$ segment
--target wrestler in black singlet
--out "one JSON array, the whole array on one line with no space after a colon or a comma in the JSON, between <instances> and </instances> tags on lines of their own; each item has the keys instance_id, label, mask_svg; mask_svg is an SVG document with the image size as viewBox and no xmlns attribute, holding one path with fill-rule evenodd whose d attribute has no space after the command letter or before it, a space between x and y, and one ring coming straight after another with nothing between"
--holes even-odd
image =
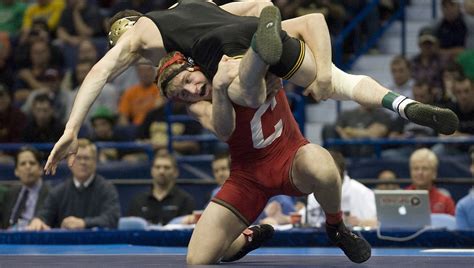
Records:
<instances>
[{"instance_id":1,"label":"wrestler in black singlet","mask_svg":"<svg viewBox=\"0 0 474 268\"><path fill-rule=\"evenodd\" d=\"M151 12L145 15L155 23L161 32L166 52L178 51L193 59L209 79L212 79L217 71L218 64L224 54L232 57L243 55L250 46L251 40L258 26L258 18L246 16L237 16L227 12L212 3L199 0L181 0L175 8ZM299 67L304 57L304 43L297 39L289 37L286 32L282 30L281 34L283 45L283 54L279 63L270 67L270 72L283 78L287 79L293 75Z\"/></svg>"}]
</instances>

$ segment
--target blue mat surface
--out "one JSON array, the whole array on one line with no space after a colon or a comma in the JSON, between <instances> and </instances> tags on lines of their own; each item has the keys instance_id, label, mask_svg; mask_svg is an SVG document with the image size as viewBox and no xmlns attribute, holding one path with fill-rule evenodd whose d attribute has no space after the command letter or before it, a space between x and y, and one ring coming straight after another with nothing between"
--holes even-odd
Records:
<instances>
[{"instance_id":1,"label":"blue mat surface","mask_svg":"<svg viewBox=\"0 0 474 268\"><path fill-rule=\"evenodd\" d=\"M186 248L182 247L162 247L138 246L119 244L111 245L0 245L0 267L117 267L187 267L185 258ZM405 267L473 267L474 259L474 249L424 249L416 248L406 249L384 248L374 248L372 257L365 264L355 264L351 262L336 248L260 248L242 259L234 263L221 264L222 266L239 267ZM215 266L198 266L202 267L217 267Z\"/></svg>"},{"instance_id":2,"label":"blue mat surface","mask_svg":"<svg viewBox=\"0 0 474 268\"><path fill-rule=\"evenodd\" d=\"M185 255L187 250L185 247L166 247L138 246L122 244L111 244L109 245L0 245L0 255ZM413 248L374 248L371 256L465 256L472 257L474 262L474 249L435 249ZM318 256L343 256L342 252L337 248L312 248L308 247L300 248L274 248L264 247L253 252L249 255L290 255L305 256L309 255Z\"/></svg>"}]
</instances>

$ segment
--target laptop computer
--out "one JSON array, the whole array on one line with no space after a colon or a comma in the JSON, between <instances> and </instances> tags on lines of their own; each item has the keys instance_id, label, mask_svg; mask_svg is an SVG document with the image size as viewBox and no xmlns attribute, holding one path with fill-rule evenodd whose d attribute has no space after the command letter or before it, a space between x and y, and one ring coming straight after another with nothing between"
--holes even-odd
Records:
<instances>
[{"instance_id":1,"label":"laptop computer","mask_svg":"<svg viewBox=\"0 0 474 268\"><path fill-rule=\"evenodd\" d=\"M431 225L431 213L428 192L427 190L374 190L376 205L377 217L380 224L379 229L419 229Z\"/></svg>"}]
</instances>

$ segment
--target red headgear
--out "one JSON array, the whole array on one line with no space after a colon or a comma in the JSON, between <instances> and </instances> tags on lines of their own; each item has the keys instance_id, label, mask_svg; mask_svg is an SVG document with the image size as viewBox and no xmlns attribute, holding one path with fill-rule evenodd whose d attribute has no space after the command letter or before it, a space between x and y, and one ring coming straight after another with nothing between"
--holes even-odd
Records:
<instances>
[{"instance_id":1,"label":"red headgear","mask_svg":"<svg viewBox=\"0 0 474 268\"><path fill-rule=\"evenodd\" d=\"M168 97L167 95L166 88L169 82L177 75L188 68L194 68L194 70L199 70L199 69L196 65L195 67L193 60L190 58L186 58L183 54L179 52L175 52L173 56L160 67L157 73L156 80L157 83L159 78L162 75L165 70L171 66L176 63L179 64L183 64L182 66L171 73L163 80L159 86L161 93L163 96Z\"/></svg>"}]
</instances>

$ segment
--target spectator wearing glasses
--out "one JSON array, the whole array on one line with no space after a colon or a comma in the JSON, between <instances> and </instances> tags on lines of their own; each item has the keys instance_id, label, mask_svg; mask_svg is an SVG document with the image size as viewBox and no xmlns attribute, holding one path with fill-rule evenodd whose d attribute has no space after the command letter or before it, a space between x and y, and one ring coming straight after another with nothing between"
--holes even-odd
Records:
<instances>
[{"instance_id":1,"label":"spectator wearing glasses","mask_svg":"<svg viewBox=\"0 0 474 268\"><path fill-rule=\"evenodd\" d=\"M59 228L76 230L94 228L92 227L109 228L116 228L120 214L120 208L117 191L112 184L96 173L97 153L97 149L95 145L88 140L81 138L78 142L78 150L73 164L70 168L73 176L72 178L61 183L52 190L46 199L44 207L37 213L35 218L31 222L27 229L32 230L47 230L51 228Z\"/></svg>"}]
</instances>

